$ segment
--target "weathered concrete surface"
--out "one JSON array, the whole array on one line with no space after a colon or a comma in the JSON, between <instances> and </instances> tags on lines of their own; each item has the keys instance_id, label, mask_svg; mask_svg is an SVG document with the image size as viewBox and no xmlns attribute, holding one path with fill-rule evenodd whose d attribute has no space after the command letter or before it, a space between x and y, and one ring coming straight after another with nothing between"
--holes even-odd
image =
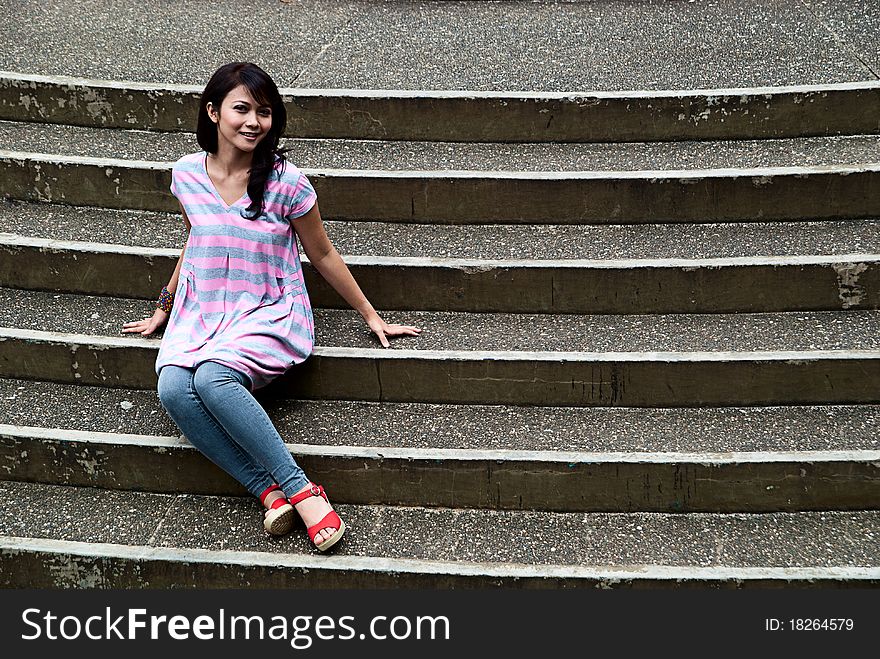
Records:
<instances>
[{"instance_id":1,"label":"weathered concrete surface","mask_svg":"<svg viewBox=\"0 0 880 659\"><path fill-rule=\"evenodd\" d=\"M852 255L838 261L838 257L645 261L571 262L460 261L450 260L444 265L421 258L411 262L362 258L348 257L349 267L373 303L389 309L548 313L710 313L877 308L880 304L880 271L873 255ZM308 287L321 306L345 308L345 303L320 276L309 270Z\"/></svg>"},{"instance_id":2,"label":"weathered concrete surface","mask_svg":"<svg viewBox=\"0 0 880 659\"><path fill-rule=\"evenodd\" d=\"M394 337L393 348L417 351L500 352L675 353L732 353L743 352L880 350L880 311L851 309L838 311L711 314L520 314L477 312L381 311L388 322L414 325L423 329L419 335ZM135 299L67 294L0 288L0 327L123 339L122 325L125 321L152 315L153 304ZM314 309L316 346L373 349L380 345L359 314L351 309ZM152 342L160 340L161 329L149 338Z\"/></svg>"},{"instance_id":3,"label":"weathered concrete surface","mask_svg":"<svg viewBox=\"0 0 880 659\"><path fill-rule=\"evenodd\" d=\"M473 223L544 223L719 222L745 220L852 218L880 215L880 163L854 166L794 167L739 170L643 171L635 172L395 172L340 170L305 170L322 200L321 211L326 219L468 224ZM178 204L168 191L171 164L0 151L0 194L20 200L173 212Z\"/></svg>"},{"instance_id":4,"label":"weathered concrete surface","mask_svg":"<svg viewBox=\"0 0 880 659\"><path fill-rule=\"evenodd\" d=\"M657 406L802 404L807 403L867 403L880 401L876 385L880 380L880 363L875 352L830 354L812 353L756 353L737 356L711 353L701 355L649 354L617 355L613 353L578 355L561 353L524 355L480 353L464 355L447 354L436 360L395 350L393 359L382 359L380 353L371 365L347 351L326 349L279 381L275 390L296 398L350 398L372 400L549 405Z\"/></svg>"},{"instance_id":5,"label":"weathered concrete surface","mask_svg":"<svg viewBox=\"0 0 880 659\"><path fill-rule=\"evenodd\" d=\"M106 245L91 243L72 244L48 239L20 239L4 236L0 238L0 280L11 286L34 290L57 290L64 288L88 290L97 295L118 295L127 290L131 296L147 299L156 298L155 292L168 283L180 253L165 249L135 248L119 245Z\"/></svg>"},{"instance_id":6,"label":"weathered concrete surface","mask_svg":"<svg viewBox=\"0 0 880 659\"><path fill-rule=\"evenodd\" d=\"M310 172L317 191L327 196L326 211L327 219L375 220L463 224L474 223L512 223L717 222L743 220L802 219L861 217L880 214L880 164L846 167L784 168L761 170L656 171L611 173L483 174L439 172L428 175L403 172L380 176L351 172Z\"/></svg>"},{"instance_id":7,"label":"weathered concrete surface","mask_svg":"<svg viewBox=\"0 0 880 659\"><path fill-rule=\"evenodd\" d=\"M628 585L657 585L678 580L696 584L707 581L716 585L797 584L810 578L841 585L870 585L878 580L877 511L772 513L766 514L554 513L549 512L340 505L336 509L351 528L334 555L317 557L300 529L282 538L270 538L262 531L260 506L255 499L160 495L8 482L0 482L0 523L4 558L0 563L0 583L9 586L22 569L12 569L13 557L36 553L77 554L93 561L111 557L150 561L156 559L170 567L178 586L197 585L213 572L221 578L215 585L246 584L240 568L256 568L256 577L270 564L284 582L305 567L316 568L314 578L328 586L334 572L337 585L357 586L379 577L387 583L444 585L451 576L461 584L530 578L559 585L621 579ZM115 525L99 522L119 510L121 496L130 498L132 509L152 503L157 512ZM126 575L146 587L162 585L151 581L159 574L135 571ZM69 570L62 585L83 585L80 571ZM207 569L196 582L185 577L193 562ZM30 514L48 499L58 504L40 515ZM39 571L49 584L60 576L58 569ZM396 528L400 541L388 544L387 535ZM108 587L99 574L91 585ZM148 542L136 539L151 531ZM271 577L263 585L277 584Z\"/></svg>"},{"instance_id":8,"label":"weathered concrete surface","mask_svg":"<svg viewBox=\"0 0 880 659\"><path fill-rule=\"evenodd\" d=\"M871 81L828 85L709 90L697 92L665 92L521 93L432 91L282 90L288 114L287 136L364 139L505 142L589 142L774 138L803 136L872 134L880 131L880 84ZM101 127L170 131L194 131L201 87L182 85L120 82L0 72L0 119Z\"/></svg>"},{"instance_id":9,"label":"weathered concrete surface","mask_svg":"<svg viewBox=\"0 0 880 659\"><path fill-rule=\"evenodd\" d=\"M67 77L22 75L11 72L0 72L0 115L3 119L47 123L54 123L111 128L148 129L171 131L194 131L201 89L192 86L124 83L109 81L96 81Z\"/></svg>"},{"instance_id":10,"label":"weathered concrete surface","mask_svg":"<svg viewBox=\"0 0 880 659\"><path fill-rule=\"evenodd\" d=\"M298 398L371 400L375 401L580 406L670 406L880 403L880 356L877 351L817 351L718 353L550 353L317 348L312 357L266 388L274 395ZM34 379L140 389L154 388L157 382L153 367L159 341L137 338L109 338L6 328L0 332L0 377Z\"/></svg>"},{"instance_id":11,"label":"weathered concrete surface","mask_svg":"<svg viewBox=\"0 0 880 659\"><path fill-rule=\"evenodd\" d=\"M469 564L434 564L418 561L371 559L352 560L310 559L239 552L133 548L123 545L96 546L92 544L11 538L0 543L0 583L7 588L55 588L128 589L158 588L277 589L396 589L507 588L542 589L579 588L800 588L865 588L880 585L877 568L835 569L831 568L721 569L698 567L689 569L639 568L532 569L522 566L507 566L491 569Z\"/></svg>"},{"instance_id":12,"label":"weathered concrete surface","mask_svg":"<svg viewBox=\"0 0 880 659\"><path fill-rule=\"evenodd\" d=\"M872 255L880 253L880 218L838 220L684 224L476 225L438 225L405 223L324 221L328 236L343 257L356 256L433 259L503 261L552 261L557 260L612 261L684 259L688 260L796 256ZM180 250L187 240L187 232L180 213L121 210L6 200L0 202L0 232L20 237ZM3 236L6 245L12 236Z\"/></svg>"},{"instance_id":13,"label":"weathered concrete surface","mask_svg":"<svg viewBox=\"0 0 880 659\"><path fill-rule=\"evenodd\" d=\"M707 313L880 308L880 258L872 253L834 256L707 259L513 261L465 259L346 257L347 265L374 306L387 310L434 310L532 313ZM1 236L0 286L95 295L112 295L154 300L157 292L171 277L180 251ZM306 284L313 302L320 307L349 308L345 302L304 258Z\"/></svg>"},{"instance_id":14,"label":"weathered concrete surface","mask_svg":"<svg viewBox=\"0 0 880 659\"><path fill-rule=\"evenodd\" d=\"M62 158L41 154L24 154L0 151L0 194L7 197L26 200L133 209L172 211L179 209L177 202L170 193L170 163L130 161L100 158L70 157Z\"/></svg>"},{"instance_id":15,"label":"weathered concrete surface","mask_svg":"<svg viewBox=\"0 0 880 659\"><path fill-rule=\"evenodd\" d=\"M293 4L260 0L217 0L195 6L185 1L54 0L50 3L8 0L0 10L0 37L6 45L0 55L0 69L42 74L62 74L118 80L205 84L217 65L240 59L260 63L281 86L324 88L518 90L555 91L741 87L877 80L876 45L879 28L871 0L782 3L771 0L723 0L715 3L606 1L600 2L474 2L302 0ZM169 44L174 44L174 58L168 57Z\"/></svg>"},{"instance_id":16,"label":"weathered concrete surface","mask_svg":"<svg viewBox=\"0 0 880 659\"><path fill-rule=\"evenodd\" d=\"M795 166L850 165L880 161L880 135L859 134L776 139L613 142L471 142L306 138L286 139L282 143L287 160L302 169L327 169L401 171L549 172L603 171L610 172L671 170L752 169ZM18 121L0 121L0 142L7 151L145 161L173 162L185 155L201 150L194 133L102 128Z\"/></svg>"},{"instance_id":17,"label":"weathered concrete surface","mask_svg":"<svg viewBox=\"0 0 880 659\"><path fill-rule=\"evenodd\" d=\"M59 382L120 386L138 389L155 389L157 379L153 368L159 343L142 339L130 339L123 344L118 340L86 336L70 336L71 341L52 339L47 336L6 330L0 334L0 370L8 376Z\"/></svg>"},{"instance_id":18,"label":"weathered concrete surface","mask_svg":"<svg viewBox=\"0 0 880 659\"><path fill-rule=\"evenodd\" d=\"M270 399L258 391L256 395L283 439L301 446L297 451L327 453L354 448L374 450L387 457L401 450L479 451L624 454L727 454L747 455L781 453L820 453L880 451L880 438L874 430L880 425L880 405L826 405L804 406L664 408L560 407L369 402L365 401L317 401ZM180 430L167 415L155 391L150 391L0 378L0 398L4 403L5 423L52 431L77 430L99 433L179 437Z\"/></svg>"},{"instance_id":19,"label":"weathered concrete surface","mask_svg":"<svg viewBox=\"0 0 880 659\"><path fill-rule=\"evenodd\" d=\"M1 483L6 500L1 508L3 532L12 536L31 538L48 532L58 533L29 554L85 555L84 563L103 562L109 569L79 570L75 563L64 559L47 568L46 581L69 585L199 585L198 571L213 562L200 578L216 577L218 585L247 584L264 576L278 553L295 555L266 582L280 585L498 585L519 578L531 580L530 585L614 585L614 579L623 579L626 585L634 585L626 575L635 572L640 579L635 585L650 584L653 580L683 580L686 584L740 585L740 578L750 583L797 584L816 577L821 584L846 585L861 578L861 583L877 585L877 515L835 513L830 522L819 515L729 516L720 529L710 515L674 515L674 521L646 516L627 516L622 523L610 522L608 517L554 517L552 514L502 514L511 511L457 510L411 514L408 510L356 509L342 504L340 512L353 524L341 558L357 560L335 566L299 563L306 541L300 535L273 548L280 551L271 556L260 557L242 568L241 554L208 555L218 551L255 551L272 555L264 541L249 530L242 532L242 512L253 517L254 529L259 530L260 512L255 502L198 501L196 497L142 499L139 506L151 506L149 514L120 523L118 538L109 538L107 533L118 529L105 522L119 512L120 498L136 496L133 492L118 492L116 497L107 497L105 492L66 497L48 489L28 489L24 483ZM746 405L755 401L876 400L878 374L875 350L828 354L814 350L738 355L610 354L585 358L584 354L441 353L424 351L319 350L315 360L301 370L302 385L317 395L368 397L371 400L423 398L426 390L430 396L449 397L451 392L462 402L506 400L528 404L537 391L562 405L639 405L642 396L656 404L728 404L731 395ZM663 40L664 51L675 56L657 59L656 50L633 47L633 40L612 40L624 44L638 58L654 59L659 66L645 74L677 69L683 81L695 70L682 71L676 59L704 62L700 52L669 45L687 46L691 35L703 32L720 14L726 18L710 41L717 45L736 32L739 42L751 44L757 62L766 56L797 83L804 81L803 52L811 53L812 72L828 78L823 80L854 80L859 72L876 79L864 57L820 23L803 20L810 17L801 6L792 13L743 1L730 0L720 12L717 6L676 9L672 13L677 21L686 12L688 30L675 30L684 37ZM28 377L39 377L42 369L51 376L70 382L89 381L103 386L120 383L114 374L129 371L143 382L134 386L151 387L155 343L131 341L125 347L99 337L36 337L13 332L2 337L0 364ZM397 34L421 26L425 15L436 17L448 11L442 4L409 3L407 6L385 3L377 21L374 15L365 20L366 10L349 5L355 12L350 18L332 6L329 20L295 52L295 84L313 84L320 79L326 87L344 68L333 63L348 62L354 79L386 59L401 42L376 45L372 39L350 39L351 28L382 25L374 34ZM104 50L95 44L94 35L112 36L115 43L148 42L135 59L159 75L163 75L149 55L157 42L145 38L144 30L107 29L106 17L123 16L131 22L132 15L97 0L91 6L99 11L76 14L68 25L62 21L27 21L35 14L46 17L71 6L64 0L18 7L25 20L8 21L7 27L21 23L19 39L8 39L9 49L3 56L13 60L20 58L23 45L37 68L46 62L40 49L29 47L34 34L69 35L79 27L90 25L83 39L60 39L48 51L65 64L80 65L86 59L101 67L92 54ZM748 173L762 185L765 198L749 207L751 197L742 188L723 188L694 183L695 194L713 198L709 208L730 206L737 213L749 212L743 219L756 220L775 205L774 192L779 196L779 208L817 208L827 214L819 217L854 217L840 213L843 208L860 210L859 217L878 216L876 198L871 197L876 180L838 190L815 178L805 188L787 187L779 193L778 180L764 179L768 172ZM624 222L629 220L613 213L630 210L609 206L611 198L621 195L627 202L697 217L695 201L684 193L662 191L636 195L620 186L609 192L609 199L603 199L597 188L578 191L573 198L565 191L542 184L528 193L546 204L553 196L558 195L569 222L581 221L584 209L607 216L602 221ZM417 222L460 216L462 199L480 190L461 186L456 173L443 174L452 184L432 188L419 179L422 188L414 187L413 180L392 190L377 179L370 181L391 200L381 211L392 217L414 217ZM572 10L558 9L561 14L577 18L570 25L559 24L557 10L524 6L515 9L524 26L556 27L555 43L582 43L569 38L584 23L578 12L596 8L595 3L580 3ZM471 461L460 468L481 485L464 490L473 500L481 501L485 481L501 486L495 498L509 504L508 487L529 491L528 475L499 473L496 481L488 474L498 467L497 456L482 456L484 462L477 472L471 471ZM860 258L846 259L835 272L839 305L860 304L863 285L869 281ZM409 471L420 466L420 459L403 464L408 455L387 455L381 459L389 466L396 460L399 473L423 477L437 492L450 492L445 476L433 465L423 473ZM80 453L60 460L59 469L74 473L101 469L101 455ZM598 26L598 32L616 34L616 30L647 26L651 33L668 36L662 27L673 23L645 21L640 11L633 21ZM161 189L167 178L145 179L131 188L134 208L151 208L150 203L165 203L143 198L147 190ZM812 469L807 460L791 461L789 471L774 474L783 481L804 484ZM343 462L352 456L336 455L340 481L358 486L356 475L365 459L361 454L359 464ZM88 181L76 181L69 191L59 188L62 195L75 198L77 184L85 189L84 199L100 197L90 188L108 186L107 180L100 182L99 171ZM132 545L137 548L121 556L95 557L95 544ZM443 30L410 30L413 38L435 45L445 38ZM161 32L176 10L155 14L156 22L140 21L147 31ZM44 180L35 176L23 183L33 191L32 199L46 198ZM39 564L13 560L0 569L1 574L19 574L23 564L39 570ZM337 174L342 184L352 183L348 172L324 172L326 189L333 192L331 180ZM424 63L443 62L443 58L412 59L409 69L429 70ZM541 473L542 461L522 456L520 466ZM382 220L382 216L365 218L339 205L339 218ZM614 62L614 66L623 76L637 69L630 60ZM657 475L664 489L675 491L675 474ZM156 545L181 549L186 556L157 555ZM480 76L494 76L496 61L472 69ZM186 54L169 61L182 72L191 71ZM769 40L764 30L756 38L755 24L780 26ZM456 77L461 60L444 62L443 72ZM550 554L546 534L560 539L558 557ZM523 46L513 52L527 54L534 45L545 42L520 38ZM192 37L204 26L199 20L184 26ZM826 198L849 199L845 205L823 207ZM275 395L285 395L292 382L279 381ZM495 182L485 190L497 197L506 190ZM506 56L501 59L530 66L530 58ZM587 207L586 191L600 200L599 208ZM698 565L712 567L701 574L678 569ZM220 45L210 57L225 59L231 54ZM390 77L410 73L404 67L388 67ZM233 4L224 0L214 4L205 13L212 13L217 7L232 8ZM171 523L143 524L161 513ZM140 4L136 12L156 10L152 0ZM711 468L700 465L699 477L712 480ZM52 541L82 543L82 546L61 549ZM401 538L383 554L390 532ZM526 205L523 218L514 218L513 222L538 217ZM125 70L133 60L107 58ZM373 48L373 57L363 62L356 56ZM812 176L820 172L801 170L787 174ZM755 478L775 486L767 472ZM537 58L557 66L559 61L553 56ZM214 67L211 59L202 56L202 66ZM247 42L250 52L260 52L255 42ZM449 26L468 19L456 15ZM639 484L635 474L628 474L630 484ZM105 494L108 506L101 507L100 494ZM796 52L789 47L796 42L804 44ZM741 57L735 49L717 50ZM487 206L477 207L477 222ZM486 38L490 48L502 41ZM642 473L660 473L642 465ZM598 10L603 18L608 16L604 5ZM445 194L453 203L437 202ZM45 500L59 504L46 510ZM506 534L498 543L496 536L499 530ZM137 540L149 531L148 542ZM400 564L401 558L420 562ZM321 46L318 59L309 59ZM699 114L680 113L698 120ZM740 207L737 196L749 202ZM468 53L469 64L473 61L474 50ZM523 202L510 194L503 198ZM660 571L643 566L660 565ZM749 473L744 466L736 475ZM126 356L114 361L114 353ZM812 215L791 216L798 220ZM196 38L185 43L205 42ZM450 569L449 558L457 563Z\"/></svg>"},{"instance_id":20,"label":"weathered concrete surface","mask_svg":"<svg viewBox=\"0 0 880 659\"><path fill-rule=\"evenodd\" d=\"M796 452L768 452L725 454L545 452L329 447L290 445L290 450L313 481L333 483L334 501L341 503L570 512L591 511L622 512L755 512L811 510L861 510L880 507L880 451ZM241 496L246 494L242 487L181 439L0 425L0 478L7 480L158 492Z\"/></svg>"},{"instance_id":21,"label":"weathered concrete surface","mask_svg":"<svg viewBox=\"0 0 880 659\"><path fill-rule=\"evenodd\" d=\"M803 4L827 30L835 34L839 42L847 44L848 48L857 56L866 70L871 71L876 75L880 72L880 51L877 47L880 30L880 18L873 0L804 0Z\"/></svg>"}]
</instances>

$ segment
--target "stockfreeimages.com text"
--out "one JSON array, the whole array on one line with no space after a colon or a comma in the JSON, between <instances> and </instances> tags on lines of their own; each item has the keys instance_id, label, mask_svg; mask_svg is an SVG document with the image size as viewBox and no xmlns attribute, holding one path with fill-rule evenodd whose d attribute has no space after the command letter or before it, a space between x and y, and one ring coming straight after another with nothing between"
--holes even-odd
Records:
<instances>
[{"instance_id":1,"label":"stockfreeimages.com text","mask_svg":"<svg viewBox=\"0 0 880 659\"><path fill-rule=\"evenodd\" d=\"M183 615L149 615L146 609L138 608L127 609L120 615L115 614L107 607L102 615L91 615L83 619L74 615L58 616L49 611L33 608L24 609L21 620L27 628L20 637L24 640L72 640L83 638L94 640L132 640L141 639L206 640L263 639L288 641L293 649L308 649L315 640L350 640L354 639L395 640L450 640L450 622L446 616L373 616L360 633L354 616L322 616L302 615L289 618L280 615L268 617L260 616L229 615L224 609L219 609L215 615L199 615L193 618Z\"/></svg>"}]
</instances>

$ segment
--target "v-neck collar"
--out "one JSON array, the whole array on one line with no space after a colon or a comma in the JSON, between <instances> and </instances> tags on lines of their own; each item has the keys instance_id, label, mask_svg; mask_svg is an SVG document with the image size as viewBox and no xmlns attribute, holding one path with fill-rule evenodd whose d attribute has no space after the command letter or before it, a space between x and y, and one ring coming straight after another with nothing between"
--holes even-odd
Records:
<instances>
[{"instance_id":1,"label":"v-neck collar","mask_svg":"<svg viewBox=\"0 0 880 659\"><path fill-rule=\"evenodd\" d=\"M230 210L234 207L238 205L244 200L249 199L247 192L247 190L245 190L244 194L231 204L227 204L217 189L210 176L207 166L208 152L204 152L204 157L202 160L203 170L207 180L210 190L214 196L226 211Z\"/></svg>"}]
</instances>

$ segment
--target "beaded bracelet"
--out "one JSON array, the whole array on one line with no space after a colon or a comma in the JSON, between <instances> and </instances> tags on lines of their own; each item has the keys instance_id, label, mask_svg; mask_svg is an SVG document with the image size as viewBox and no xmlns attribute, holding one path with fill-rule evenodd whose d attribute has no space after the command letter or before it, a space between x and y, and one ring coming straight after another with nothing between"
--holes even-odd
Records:
<instances>
[{"instance_id":1,"label":"beaded bracelet","mask_svg":"<svg viewBox=\"0 0 880 659\"><path fill-rule=\"evenodd\" d=\"M165 287L163 287L155 307L167 313L170 313L173 305L174 295Z\"/></svg>"}]
</instances>

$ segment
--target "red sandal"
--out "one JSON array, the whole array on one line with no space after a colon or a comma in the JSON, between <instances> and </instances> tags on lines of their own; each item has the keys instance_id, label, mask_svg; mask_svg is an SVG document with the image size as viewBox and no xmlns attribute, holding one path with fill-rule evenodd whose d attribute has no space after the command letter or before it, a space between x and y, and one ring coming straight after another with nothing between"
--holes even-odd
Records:
<instances>
[{"instance_id":1,"label":"red sandal","mask_svg":"<svg viewBox=\"0 0 880 659\"><path fill-rule=\"evenodd\" d=\"M277 536L283 535L289 532L292 528L294 520L294 510L292 506L285 497L279 497L274 501L266 511L264 519L264 528L269 534ZM276 484L266 489L259 496L260 501L265 507L265 501L268 495L275 491L281 491L281 488Z\"/></svg>"},{"instance_id":2,"label":"red sandal","mask_svg":"<svg viewBox=\"0 0 880 659\"><path fill-rule=\"evenodd\" d=\"M325 551L338 542L342 537L346 529L346 527L335 511L331 510L317 523L307 528L307 532L311 541L319 551ZM329 500L323 487L310 483L307 489L300 492L289 499L290 505L294 506L304 500L312 496L319 496L324 498L329 506ZM318 532L325 528L332 528L337 530L331 537L320 544L315 543L315 538Z\"/></svg>"}]
</instances>

